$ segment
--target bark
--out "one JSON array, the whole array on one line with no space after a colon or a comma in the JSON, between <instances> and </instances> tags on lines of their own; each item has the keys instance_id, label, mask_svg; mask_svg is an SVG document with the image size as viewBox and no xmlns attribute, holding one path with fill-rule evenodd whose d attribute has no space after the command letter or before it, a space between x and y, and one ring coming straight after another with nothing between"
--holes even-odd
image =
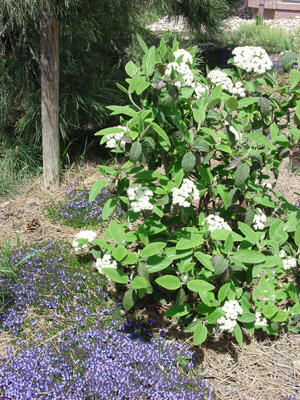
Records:
<instances>
[{"instance_id":1,"label":"bark","mask_svg":"<svg viewBox=\"0 0 300 400\"><path fill-rule=\"evenodd\" d=\"M59 126L58 122L59 112L59 31L58 20L46 9L41 10L40 34L41 40L40 55L41 77L41 108L42 130L43 162L43 170L44 184L46 188L54 191L59 188Z\"/></svg>"}]
</instances>

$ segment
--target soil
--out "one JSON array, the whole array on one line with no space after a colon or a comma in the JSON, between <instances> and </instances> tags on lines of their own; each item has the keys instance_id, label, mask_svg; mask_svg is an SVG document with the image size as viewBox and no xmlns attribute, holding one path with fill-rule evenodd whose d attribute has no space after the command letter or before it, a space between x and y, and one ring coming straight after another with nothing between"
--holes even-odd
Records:
<instances>
[{"instance_id":1,"label":"soil","mask_svg":"<svg viewBox=\"0 0 300 400\"><path fill-rule=\"evenodd\" d=\"M221 337L209 341L196 349L199 362L207 367L201 375L210 382L215 389L219 400L277 400L286 399L288 395L295 395L294 399L300 399L300 335L285 333L274 339L259 337L247 337L247 343L242 347L238 346L231 338ZM50 222L46 217L44 211L45 206L50 202L64 199L66 188L74 183L78 188L89 187L99 178L97 164L101 160L87 161L83 166L74 165L63 174L61 188L59 192L52 193L43 189L42 176L37 177L27 182L21 188L21 192L12 199L0 199L0 245L5 245L9 240L12 246L17 244L26 245L34 242L53 238L67 240L71 242L78 230L70 227ZM276 189L290 202L294 204L300 198L300 176L295 175L287 168L288 158L281 169ZM175 337L192 347L191 338L177 333ZM0 348L4 349L7 338L4 333L0 335ZM98 230L99 237L104 233Z\"/></svg>"}]
</instances>

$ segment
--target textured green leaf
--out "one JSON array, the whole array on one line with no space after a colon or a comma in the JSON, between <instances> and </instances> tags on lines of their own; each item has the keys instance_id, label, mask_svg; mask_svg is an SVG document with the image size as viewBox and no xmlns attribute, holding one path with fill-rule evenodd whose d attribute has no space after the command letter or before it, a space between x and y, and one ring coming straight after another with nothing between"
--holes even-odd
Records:
<instances>
[{"instance_id":1,"label":"textured green leaf","mask_svg":"<svg viewBox=\"0 0 300 400\"><path fill-rule=\"evenodd\" d=\"M145 247L141 252L141 256L145 258L155 255L157 255L162 252L162 251L166 245L166 243L164 242L153 242L155 243L151 243L146 246Z\"/></svg>"},{"instance_id":2,"label":"textured green leaf","mask_svg":"<svg viewBox=\"0 0 300 400\"><path fill-rule=\"evenodd\" d=\"M93 201L102 190L106 184L106 181L103 179L99 179L93 184L90 190L89 196L89 200L90 202Z\"/></svg>"},{"instance_id":3,"label":"textured green leaf","mask_svg":"<svg viewBox=\"0 0 300 400\"><path fill-rule=\"evenodd\" d=\"M134 142L131 147L129 154L129 157L132 162L136 162L140 157L142 153L142 146L140 142Z\"/></svg>"},{"instance_id":4,"label":"textured green leaf","mask_svg":"<svg viewBox=\"0 0 300 400\"><path fill-rule=\"evenodd\" d=\"M236 170L235 177L235 184L236 186L240 186L244 185L247 180L249 176L250 171L250 167L248 163L244 162L240 162Z\"/></svg>"},{"instance_id":5,"label":"textured green leaf","mask_svg":"<svg viewBox=\"0 0 300 400\"><path fill-rule=\"evenodd\" d=\"M138 276L136 276L130 285L132 289L146 289L149 285L146 279L142 277Z\"/></svg>"},{"instance_id":6,"label":"textured green leaf","mask_svg":"<svg viewBox=\"0 0 300 400\"><path fill-rule=\"evenodd\" d=\"M195 280L190 280L187 284L188 289L192 291L199 292L199 293L203 291L203 292L207 292L215 289L215 287L207 281L197 279Z\"/></svg>"},{"instance_id":7,"label":"textured green leaf","mask_svg":"<svg viewBox=\"0 0 300 400\"><path fill-rule=\"evenodd\" d=\"M182 168L183 168L184 172L188 173L190 172L194 169L196 162L196 156L191 152L187 152L183 157L181 164Z\"/></svg>"},{"instance_id":8,"label":"textured green leaf","mask_svg":"<svg viewBox=\"0 0 300 400\"><path fill-rule=\"evenodd\" d=\"M129 279L127 275L121 270L118 268L102 268L103 273L115 282L123 284L125 284L127 283Z\"/></svg>"},{"instance_id":9,"label":"textured green leaf","mask_svg":"<svg viewBox=\"0 0 300 400\"><path fill-rule=\"evenodd\" d=\"M201 325L198 325L194 331L193 336L193 341L194 345L199 345L203 343L206 340L208 331L207 330L206 325L205 327L202 323Z\"/></svg>"},{"instance_id":10,"label":"textured green leaf","mask_svg":"<svg viewBox=\"0 0 300 400\"><path fill-rule=\"evenodd\" d=\"M136 300L136 296L133 290L131 289L130 289L126 291L123 298L123 308L127 311L129 311L134 305Z\"/></svg>"},{"instance_id":11,"label":"textured green leaf","mask_svg":"<svg viewBox=\"0 0 300 400\"><path fill-rule=\"evenodd\" d=\"M117 203L116 199L112 198L107 201L106 202L103 208L102 213L102 218L103 220L107 220L109 217L114 211L117 205Z\"/></svg>"},{"instance_id":12,"label":"textured green leaf","mask_svg":"<svg viewBox=\"0 0 300 400\"><path fill-rule=\"evenodd\" d=\"M176 277L172 275L164 275L164 276L157 278L155 281L158 285L163 287L169 290L175 290L179 288L181 284L180 285L180 280Z\"/></svg>"},{"instance_id":13,"label":"textured green leaf","mask_svg":"<svg viewBox=\"0 0 300 400\"><path fill-rule=\"evenodd\" d=\"M235 337L239 345L242 346L243 344L243 336L240 326L237 324L236 324L233 331Z\"/></svg>"},{"instance_id":14,"label":"textured green leaf","mask_svg":"<svg viewBox=\"0 0 300 400\"><path fill-rule=\"evenodd\" d=\"M187 304L182 304L180 305L174 305L169 308L164 314L165 316L170 317L180 317L189 314L190 310L190 306Z\"/></svg>"}]
</instances>

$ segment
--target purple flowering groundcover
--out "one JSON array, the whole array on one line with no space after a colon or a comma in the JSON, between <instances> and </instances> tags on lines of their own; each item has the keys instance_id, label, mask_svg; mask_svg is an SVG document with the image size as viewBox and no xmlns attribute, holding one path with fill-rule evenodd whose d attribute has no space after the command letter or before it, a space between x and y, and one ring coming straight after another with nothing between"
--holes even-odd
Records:
<instances>
[{"instance_id":1,"label":"purple flowering groundcover","mask_svg":"<svg viewBox=\"0 0 300 400\"><path fill-rule=\"evenodd\" d=\"M210 400L215 398L210 385L193 373L193 353L176 342L168 343L161 337L155 337L151 330L152 321L141 323L133 321L122 322L116 306L112 306L95 271L88 271L92 266L68 265L73 262L64 256L66 247L53 241L46 244L39 244L31 248L13 253L8 260L0 256L0 263L10 262L11 266L18 265L17 279L8 279L2 276L0 282L4 295L0 318L1 329L9 332L19 345L18 351L8 350L0 363L0 399L23 400L29 399L50 400L176 400ZM27 316L30 305L34 307L41 315L57 322L54 326L57 331L48 337L43 337L41 332L35 335L35 342L25 345L24 325L28 324ZM32 331L35 332L39 321L31 321ZM183 368L178 369L178 360L182 360Z\"/></svg>"}]
</instances>

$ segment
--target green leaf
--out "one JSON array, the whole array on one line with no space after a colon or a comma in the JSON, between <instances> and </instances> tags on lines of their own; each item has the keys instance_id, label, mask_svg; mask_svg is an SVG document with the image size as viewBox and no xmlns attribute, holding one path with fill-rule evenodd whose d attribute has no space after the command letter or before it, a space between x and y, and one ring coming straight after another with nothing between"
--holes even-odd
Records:
<instances>
[{"instance_id":1,"label":"green leaf","mask_svg":"<svg viewBox=\"0 0 300 400\"><path fill-rule=\"evenodd\" d=\"M121 261L122 264L125 265L132 265L137 263L138 259L138 254L134 252L128 252L127 256L123 259Z\"/></svg>"},{"instance_id":2,"label":"green leaf","mask_svg":"<svg viewBox=\"0 0 300 400\"><path fill-rule=\"evenodd\" d=\"M237 320L243 323L253 323L256 319L256 315L253 313L248 312L244 312L243 314L238 316Z\"/></svg>"},{"instance_id":3,"label":"green leaf","mask_svg":"<svg viewBox=\"0 0 300 400\"><path fill-rule=\"evenodd\" d=\"M200 252L195 252L194 254L198 261L207 269L213 272L214 270L214 268L211 261L211 256L208 254L207 254Z\"/></svg>"},{"instance_id":4,"label":"green leaf","mask_svg":"<svg viewBox=\"0 0 300 400\"><path fill-rule=\"evenodd\" d=\"M149 273L155 273L165 269L174 261L171 258L159 256L158 255L154 255L150 257L149 257L147 261L147 264Z\"/></svg>"},{"instance_id":5,"label":"green leaf","mask_svg":"<svg viewBox=\"0 0 300 400\"><path fill-rule=\"evenodd\" d=\"M276 306L270 303L266 303L262 308L262 312L266 318L270 319L277 313L278 309Z\"/></svg>"},{"instance_id":6,"label":"green leaf","mask_svg":"<svg viewBox=\"0 0 300 400\"><path fill-rule=\"evenodd\" d=\"M289 80L291 84L291 87L289 88L293 89L299 84L300 80L300 71L296 70L297 69L292 69L290 73Z\"/></svg>"},{"instance_id":7,"label":"green leaf","mask_svg":"<svg viewBox=\"0 0 300 400\"><path fill-rule=\"evenodd\" d=\"M140 142L134 142L131 147L129 154L129 157L132 162L136 162L140 157L142 153L142 146Z\"/></svg>"},{"instance_id":8,"label":"green leaf","mask_svg":"<svg viewBox=\"0 0 300 400\"><path fill-rule=\"evenodd\" d=\"M133 281L132 281L130 286L131 286L132 289L146 289L149 285L149 284L145 278L138 276L136 276Z\"/></svg>"},{"instance_id":9,"label":"green leaf","mask_svg":"<svg viewBox=\"0 0 300 400\"><path fill-rule=\"evenodd\" d=\"M133 63L134 62L130 60L125 66L125 70L128 75L133 78L133 77L139 73L139 68Z\"/></svg>"},{"instance_id":10,"label":"green leaf","mask_svg":"<svg viewBox=\"0 0 300 400\"><path fill-rule=\"evenodd\" d=\"M217 229L213 231L212 230L211 235L212 239L217 240L226 240L230 234L232 237L233 241L242 241L243 239L243 237L235 232L223 229Z\"/></svg>"},{"instance_id":11,"label":"green leaf","mask_svg":"<svg viewBox=\"0 0 300 400\"><path fill-rule=\"evenodd\" d=\"M144 53L147 53L148 52L148 48L146 44L143 40L139 34L136 35L141 48L143 49Z\"/></svg>"},{"instance_id":12,"label":"green leaf","mask_svg":"<svg viewBox=\"0 0 300 400\"><path fill-rule=\"evenodd\" d=\"M216 309L207 315L206 320L208 324L216 324L220 317L224 315L224 312L219 308Z\"/></svg>"},{"instance_id":13,"label":"green leaf","mask_svg":"<svg viewBox=\"0 0 300 400\"><path fill-rule=\"evenodd\" d=\"M145 75L150 76L153 74L155 65L155 48L153 45L146 53L144 56L142 61L143 71Z\"/></svg>"},{"instance_id":14,"label":"green leaf","mask_svg":"<svg viewBox=\"0 0 300 400\"><path fill-rule=\"evenodd\" d=\"M239 345L242 346L243 344L243 336L240 326L237 324L236 324L233 331L235 337Z\"/></svg>"},{"instance_id":15,"label":"green leaf","mask_svg":"<svg viewBox=\"0 0 300 400\"><path fill-rule=\"evenodd\" d=\"M106 184L106 181L103 179L99 179L93 184L90 190L89 197L89 202L93 201L102 190Z\"/></svg>"},{"instance_id":16,"label":"green leaf","mask_svg":"<svg viewBox=\"0 0 300 400\"><path fill-rule=\"evenodd\" d=\"M226 107L232 110L236 110L237 109L239 104L238 101L233 97L229 97L231 98L228 98L225 102Z\"/></svg>"},{"instance_id":17,"label":"green leaf","mask_svg":"<svg viewBox=\"0 0 300 400\"><path fill-rule=\"evenodd\" d=\"M124 229L121 225L121 224L113 220L111 220L109 226L109 232L112 238L119 244L125 239L125 234Z\"/></svg>"},{"instance_id":18,"label":"green leaf","mask_svg":"<svg viewBox=\"0 0 300 400\"><path fill-rule=\"evenodd\" d=\"M136 80L136 83L135 90L138 95L142 94L150 85L150 83L144 78L146 77L141 77Z\"/></svg>"},{"instance_id":19,"label":"green leaf","mask_svg":"<svg viewBox=\"0 0 300 400\"><path fill-rule=\"evenodd\" d=\"M235 177L235 185L237 186L241 186L245 183L249 176L250 171L250 167L248 163L244 162L240 162L236 170Z\"/></svg>"},{"instance_id":20,"label":"green leaf","mask_svg":"<svg viewBox=\"0 0 300 400\"><path fill-rule=\"evenodd\" d=\"M120 262L127 256L128 252L124 247L117 247L113 249L112 254L115 259L116 260Z\"/></svg>"},{"instance_id":21,"label":"green leaf","mask_svg":"<svg viewBox=\"0 0 300 400\"><path fill-rule=\"evenodd\" d=\"M188 173L192 171L194 169L196 162L196 157L192 152L188 152L183 156L182 160L181 165L184 171L184 172Z\"/></svg>"},{"instance_id":22,"label":"green leaf","mask_svg":"<svg viewBox=\"0 0 300 400\"><path fill-rule=\"evenodd\" d=\"M184 250L194 248L199 246L202 245L204 241L202 237L198 237L200 238L186 239L182 238L178 241L176 246L176 250Z\"/></svg>"},{"instance_id":23,"label":"green leaf","mask_svg":"<svg viewBox=\"0 0 300 400\"><path fill-rule=\"evenodd\" d=\"M137 115L137 111L136 110L133 106L129 105L123 106L119 106L111 105L113 106L109 106L105 107L107 108L112 111L113 111L111 115L116 115L123 114L131 117L135 117Z\"/></svg>"},{"instance_id":24,"label":"green leaf","mask_svg":"<svg viewBox=\"0 0 300 400\"><path fill-rule=\"evenodd\" d=\"M158 285L163 287L166 289L170 290L174 290L178 289L181 285L180 280L176 277L173 275L164 275L164 276L157 278L155 281Z\"/></svg>"},{"instance_id":25,"label":"green leaf","mask_svg":"<svg viewBox=\"0 0 300 400\"><path fill-rule=\"evenodd\" d=\"M127 311L129 311L134 305L136 300L136 296L133 290L131 289L130 289L126 291L123 298L123 308Z\"/></svg>"},{"instance_id":26,"label":"green leaf","mask_svg":"<svg viewBox=\"0 0 300 400\"><path fill-rule=\"evenodd\" d=\"M249 243L254 244L257 242L256 234L254 230L248 225L244 223L239 221L238 223L238 227L241 232L245 235L245 238Z\"/></svg>"},{"instance_id":27,"label":"green leaf","mask_svg":"<svg viewBox=\"0 0 300 400\"><path fill-rule=\"evenodd\" d=\"M272 223L269 230L269 236L272 241L274 241L280 246L285 243L288 239L288 235L285 231L285 224L279 219L277 219L272 222Z\"/></svg>"},{"instance_id":28,"label":"green leaf","mask_svg":"<svg viewBox=\"0 0 300 400\"><path fill-rule=\"evenodd\" d=\"M238 101L238 108L241 109L248 106L253 104L257 104L259 102L260 98L258 97L246 97L248 98L243 98Z\"/></svg>"},{"instance_id":29,"label":"green leaf","mask_svg":"<svg viewBox=\"0 0 300 400\"><path fill-rule=\"evenodd\" d=\"M151 256L156 255L162 252L162 251L166 245L166 243L164 242L156 242L148 244L141 252L141 256L144 258L147 258Z\"/></svg>"},{"instance_id":30,"label":"green leaf","mask_svg":"<svg viewBox=\"0 0 300 400\"><path fill-rule=\"evenodd\" d=\"M229 267L229 263L227 259L226 260L222 254L219 254L212 257L212 263L214 268L214 272L216 275L220 275L224 273L228 268Z\"/></svg>"},{"instance_id":31,"label":"green leaf","mask_svg":"<svg viewBox=\"0 0 300 400\"><path fill-rule=\"evenodd\" d=\"M114 211L117 205L117 203L116 199L112 198L107 201L106 202L103 208L102 213L102 218L103 220L107 220Z\"/></svg>"},{"instance_id":32,"label":"green leaf","mask_svg":"<svg viewBox=\"0 0 300 400\"><path fill-rule=\"evenodd\" d=\"M272 105L271 101L267 98L263 96L261 96L260 99L260 110L263 117L265 117L269 115L271 113L272 109Z\"/></svg>"},{"instance_id":33,"label":"green leaf","mask_svg":"<svg viewBox=\"0 0 300 400\"><path fill-rule=\"evenodd\" d=\"M124 284L128 283L129 278L128 277L123 271L118 268L102 268L103 273L109 277L109 278L115 282L119 283Z\"/></svg>"},{"instance_id":34,"label":"green leaf","mask_svg":"<svg viewBox=\"0 0 300 400\"><path fill-rule=\"evenodd\" d=\"M199 293L203 291L204 292L208 292L215 289L215 287L211 284L206 281L197 279L195 280L190 280L187 284L188 289Z\"/></svg>"},{"instance_id":35,"label":"green leaf","mask_svg":"<svg viewBox=\"0 0 300 400\"><path fill-rule=\"evenodd\" d=\"M297 247L299 247L300 245L300 222L299 222L296 227L295 233L294 236L294 241Z\"/></svg>"},{"instance_id":36,"label":"green leaf","mask_svg":"<svg viewBox=\"0 0 300 400\"><path fill-rule=\"evenodd\" d=\"M180 305L174 305L169 308L164 314L164 316L171 317L179 317L187 315L190 311L190 306L187 304L182 304Z\"/></svg>"},{"instance_id":37,"label":"green leaf","mask_svg":"<svg viewBox=\"0 0 300 400\"><path fill-rule=\"evenodd\" d=\"M239 262L243 263L258 264L266 260L266 257L258 251L254 250L239 250L235 253L234 258L235 260L236 258Z\"/></svg>"},{"instance_id":38,"label":"green leaf","mask_svg":"<svg viewBox=\"0 0 300 400\"><path fill-rule=\"evenodd\" d=\"M288 320L288 316L289 316L287 311L282 310L278 310L278 312L271 318L272 320L272 322L284 322Z\"/></svg>"},{"instance_id":39,"label":"green leaf","mask_svg":"<svg viewBox=\"0 0 300 400\"><path fill-rule=\"evenodd\" d=\"M197 319L193 321L184 329L184 332L191 333L189 332L194 332L198 325L202 324L202 320L201 319Z\"/></svg>"},{"instance_id":40,"label":"green leaf","mask_svg":"<svg viewBox=\"0 0 300 400\"><path fill-rule=\"evenodd\" d=\"M199 345L203 343L206 340L208 331L207 330L206 325L205 327L202 323L201 325L198 325L194 331L193 336L193 341L194 345Z\"/></svg>"},{"instance_id":41,"label":"green leaf","mask_svg":"<svg viewBox=\"0 0 300 400\"><path fill-rule=\"evenodd\" d=\"M231 283L229 282L228 282L221 286L221 287L218 292L218 300L221 302L225 299L229 291Z\"/></svg>"},{"instance_id":42,"label":"green leaf","mask_svg":"<svg viewBox=\"0 0 300 400\"><path fill-rule=\"evenodd\" d=\"M159 141L160 146L165 150L167 151L171 145L169 138L165 131L157 124L154 122L150 122L151 125L154 129L158 135Z\"/></svg>"}]
</instances>

